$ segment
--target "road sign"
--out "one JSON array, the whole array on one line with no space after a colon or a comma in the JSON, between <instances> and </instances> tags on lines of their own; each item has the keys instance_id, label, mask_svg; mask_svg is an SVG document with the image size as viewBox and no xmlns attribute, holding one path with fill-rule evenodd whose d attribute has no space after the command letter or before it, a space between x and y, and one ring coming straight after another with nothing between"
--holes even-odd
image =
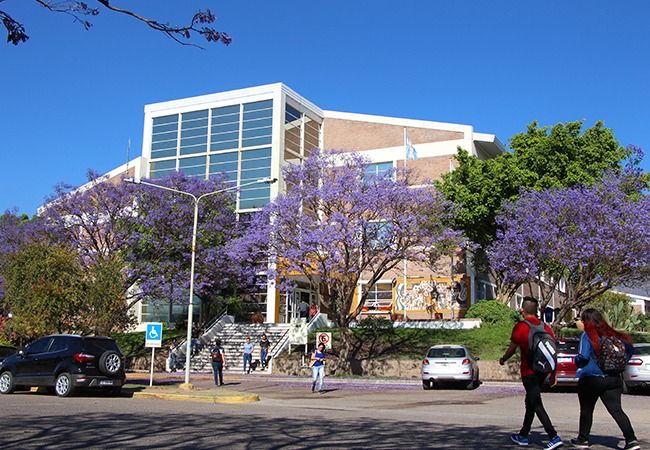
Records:
<instances>
[{"instance_id":1,"label":"road sign","mask_svg":"<svg viewBox=\"0 0 650 450\"><path fill-rule=\"evenodd\" d=\"M332 343L331 345L332 337L332 333L326 332L321 332L317 334L316 339L316 345L317 347L321 343L325 345L325 349L331 350L332 348Z\"/></svg>"},{"instance_id":2,"label":"road sign","mask_svg":"<svg viewBox=\"0 0 650 450\"><path fill-rule=\"evenodd\" d=\"M147 323L146 326L145 343L145 347L160 348L162 343L162 323Z\"/></svg>"}]
</instances>

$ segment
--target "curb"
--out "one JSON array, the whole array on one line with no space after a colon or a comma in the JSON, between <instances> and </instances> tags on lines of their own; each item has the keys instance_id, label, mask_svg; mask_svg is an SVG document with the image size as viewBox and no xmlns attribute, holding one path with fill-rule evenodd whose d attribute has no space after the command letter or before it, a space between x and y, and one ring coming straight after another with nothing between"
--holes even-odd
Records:
<instances>
[{"instance_id":1,"label":"curb","mask_svg":"<svg viewBox=\"0 0 650 450\"><path fill-rule=\"evenodd\" d=\"M166 393L162 392L158 393L154 392L133 392L133 398L159 399L163 400L190 401L209 403L222 403L229 404L252 403L260 400L259 395L255 394L222 395L194 395L188 394Z\"/></svg>"}]
</instances>

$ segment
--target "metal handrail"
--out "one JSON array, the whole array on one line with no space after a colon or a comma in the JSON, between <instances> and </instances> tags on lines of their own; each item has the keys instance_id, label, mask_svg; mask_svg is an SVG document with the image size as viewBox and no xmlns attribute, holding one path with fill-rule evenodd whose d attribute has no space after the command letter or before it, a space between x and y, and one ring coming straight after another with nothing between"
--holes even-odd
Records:
<instances>
[{"instance_id":1,"label":"metal handrail","mask_svg":"<svg viewBox=\"0 0 650 450\"><path fill-rule=\"evenodd\" d=\"M227 315L227 310L228 312L227 306L221 313L206 327L206 331L199 337L202 338L208 334L212 331L212 329L218 322L222 320L223 317ZM170 352L176 353L177 359L179 355L185 355L187 341L187 337L173 348L170 349Z\"/></svg>"}]
</instances>

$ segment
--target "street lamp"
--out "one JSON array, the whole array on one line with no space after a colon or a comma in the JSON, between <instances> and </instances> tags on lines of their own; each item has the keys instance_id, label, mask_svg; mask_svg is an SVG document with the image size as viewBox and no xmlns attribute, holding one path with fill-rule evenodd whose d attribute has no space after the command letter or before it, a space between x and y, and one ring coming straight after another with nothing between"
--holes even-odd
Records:
<instances>
[{"instance_id":1,"label":"street lamp","mask_svg":"<svg viewBox=\"0 0 650 450\"><path fill-rule=\"evenodd\" d=\"M192 389L190 381L190 367L193 315L193 300L196 242L198 223L198 210L199 202L204 198L213 195L237 189L254 184L262 183L273 184L278 179L269 177L245 183L238 186L237 185L211 192L203 194L198 197L191 193L145 181L139 180L130 177L124 179L125 182L149 186L188 196L194 201L194 211L192 241L189 297L187 327L186 359L185 366L185 381L181 388Z\"/></svg>"}]
</instances>

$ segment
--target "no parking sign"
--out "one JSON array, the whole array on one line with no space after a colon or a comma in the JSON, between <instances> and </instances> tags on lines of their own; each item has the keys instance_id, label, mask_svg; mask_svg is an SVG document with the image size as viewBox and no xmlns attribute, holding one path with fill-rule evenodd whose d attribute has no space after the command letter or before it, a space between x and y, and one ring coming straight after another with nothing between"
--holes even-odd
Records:
<instances>
[{"instance_id":1,"label":"no parking sign","mask_svg":"<svg viewBox=\"0 0 650 450\"><path fill-rule=\"evenodd\" d=\"M316 335L316 345L317 347L321 343L325 345L325 349L330 350L332 349L332 333L328 332L321 332Z\"/></svg>"}]
</instances>

